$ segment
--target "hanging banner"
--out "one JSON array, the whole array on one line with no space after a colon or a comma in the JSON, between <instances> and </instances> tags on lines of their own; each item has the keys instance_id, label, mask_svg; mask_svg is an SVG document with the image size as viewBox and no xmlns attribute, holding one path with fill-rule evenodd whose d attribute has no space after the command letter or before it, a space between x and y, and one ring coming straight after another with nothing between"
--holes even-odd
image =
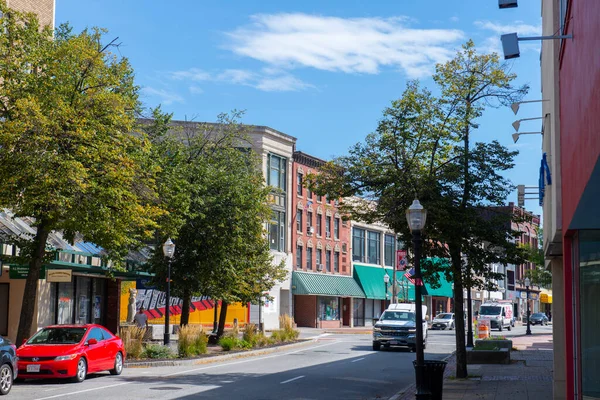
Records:
<instances>
[{"instance_id":1,"label":"hanging banner","mask_svg":"<svg viewBox=\"0 0 600 400\"><path fill-rule=\"evenodd\" d=\"M397 271L401 271L405 269L407 265L406 255L407 255L406 251L404 250L397 250L396 253L396 269Z\"/></svg>"}]
</instances>

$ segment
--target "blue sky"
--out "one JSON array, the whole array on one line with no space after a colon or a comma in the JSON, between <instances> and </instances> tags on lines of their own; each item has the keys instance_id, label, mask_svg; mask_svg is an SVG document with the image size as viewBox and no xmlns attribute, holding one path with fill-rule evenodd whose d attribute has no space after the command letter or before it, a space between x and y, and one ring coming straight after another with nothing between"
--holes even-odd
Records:
<instances>
[{"instance_id":1,"label":"blue sky","mask_svg":"<svg viewBox=\"0 0 600 400\"><path fill-rule=\"evenodd\" d=\"M234 109L246 110L244 123L269 126L297 138L297 149L324 159L345 154L348 148L374 130L384 108L401 95L408 79L419 78L424 86L433 87L431 73L436 63L451 57L463 42L471 38L482 52L500 51L500 34L518 32L522 37L541 34L540 1L521 0L518 8L499 11L496 0L438 0L320 1L174 0L169 2L154 0L56 0L56 23L69 22L76 30L96 26L108 29L107 39L119 37L121 55L129 58L136 72L137 83L142 87L142 100L147 107L161 105L176 118L200 121L214 121L219 113ZM523 135L516 145L512 140L514 115L510 109L489 109L481 119L477 140L487 141L497 139L506 146L520 151L515 169L507 175L516 184L537 186L541 149L541 135ZM510 62L519 84L528 83L531 89L527 99L540 99L539 42L521 42L521 57ZM541 107L534 103L521 106L518 118L541 117ZM541 121L522 122L521 131L541 131ZM526 208L538 214L542 211L536 201L527 201ZM507 200L516 202L516 192Z\"/></svg>"}]
</instances>

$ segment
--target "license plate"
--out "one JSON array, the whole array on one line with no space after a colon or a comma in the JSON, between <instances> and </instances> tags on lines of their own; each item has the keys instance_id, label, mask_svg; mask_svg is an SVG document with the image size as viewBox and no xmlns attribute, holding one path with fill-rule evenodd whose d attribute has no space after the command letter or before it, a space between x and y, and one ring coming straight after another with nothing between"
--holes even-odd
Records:
<instances>
[{"instance_id":1,"label":"license plate","mask_svg":"<svg viewBox=\"0 0 600 400\"><path fill-rule=\"evenodd\" d=\"M389 341L390 345L397 345L398 343L398 341L392 340L393 341Z\"/></svg>"},{"instance_id":2,"label":"license plate","mask_svg":"<svg viewBox=\"0 0 600 400\"><path fill-rule=\"evenodd\" d=\"M31 365L27 365L27 372L39 372L40 370L40 365L38 364L29 364Z\"/></svg>"}]
</instances>

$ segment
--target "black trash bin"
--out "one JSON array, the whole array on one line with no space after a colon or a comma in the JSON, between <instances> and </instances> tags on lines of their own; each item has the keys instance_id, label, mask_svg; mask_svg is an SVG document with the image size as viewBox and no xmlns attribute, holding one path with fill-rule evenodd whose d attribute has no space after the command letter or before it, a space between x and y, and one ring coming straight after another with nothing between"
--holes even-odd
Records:
<instances>
[{"instance_id":1,"label":"black trash bin","mask_svg":"<svg viewBox=\"0 0 600 400\"><path fill-rule=\"evenodd\" d=\"M446 361L428 360L424 360L422 387L423 391L431 393L430 400L442 400L444 373L447 363ZM413 364L416 369L416 359Z\"/></svg>"}]
</instances>

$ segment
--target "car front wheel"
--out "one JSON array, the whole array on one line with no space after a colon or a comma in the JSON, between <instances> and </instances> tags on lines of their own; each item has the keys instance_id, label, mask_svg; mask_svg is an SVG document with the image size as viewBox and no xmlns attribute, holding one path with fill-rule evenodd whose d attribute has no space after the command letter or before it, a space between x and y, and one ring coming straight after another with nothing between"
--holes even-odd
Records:
<instances>
[{"instance_id":1,"label":"car front wheel","mask_svg":"<svg viewBox=\"0 0 600 400\"><path fill-rule=\"evenodd\" d=\"M13 373L11 368L6 364L5 364L0 367L0 395L7 395L10 391L12 387L13 381Z\"/></svg>"},{"instance_id":2,"label":"car front wheel","mask_svg":"<svg viewBox=\"0 0 600 400\"><path fill-rule=\"evenodd\" d=\"M87 363L85 359L84 358L80 358L77 365L76 375L73 377L73 381L76 382L82 382L85 380L87 373Z\"/></svg>"},{"instance_id":3,"label":"car front wheel","mask_svg":"<svg viewBox=\"0 0 600 400\"><path fill-rule=\"evenodd\" d=\"M374 351L376 351L380 350L381 346L382 345L378 342L373 342L372 347Z\"/></svg>"}]
</instances>

